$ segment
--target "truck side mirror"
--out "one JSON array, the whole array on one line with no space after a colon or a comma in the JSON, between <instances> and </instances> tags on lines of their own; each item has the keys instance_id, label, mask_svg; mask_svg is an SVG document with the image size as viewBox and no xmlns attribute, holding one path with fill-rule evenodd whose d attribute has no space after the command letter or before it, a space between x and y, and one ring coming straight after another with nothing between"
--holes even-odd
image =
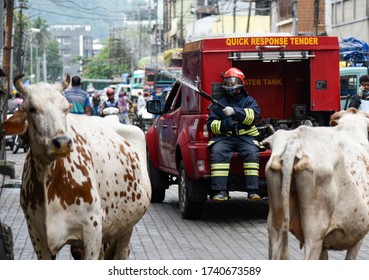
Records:
<instances>
[{"instance_id":1,"label":"truck side mirror","mask_svg":"<svg viewBox=\"0 0 369 280\"><path fill-rule=\"evenodd\" d=\"M146 108L149 113L157 115L161 115L162 114L161 105L161 101L159 100L148 100L146 104Z\"/></svg>"}]
</instances>

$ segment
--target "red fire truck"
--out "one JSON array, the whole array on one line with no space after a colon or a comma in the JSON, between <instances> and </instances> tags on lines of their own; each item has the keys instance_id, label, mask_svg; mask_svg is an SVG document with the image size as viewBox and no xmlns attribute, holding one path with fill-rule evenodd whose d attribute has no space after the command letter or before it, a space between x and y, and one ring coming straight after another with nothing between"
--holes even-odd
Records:
<instances>
[{"instance_id":1,"label":"red fire truck","mask_svg":"<svg viewBox=\"0 0 369 280\"><path fill-rule=\"evenodd\" d=\"M300 125L327 126L332 113L340 109L339 44L337 37L264 36L266 37L236 37L204 39L185 44L182 56L182 70L184 79L176 81L162 109L159 101L150 101L147 105L148 110L158 116L146 135L148 155L148 165L153 191L152 202L162 202L165 197L165 191L171 184L178 184L180 213L183 218L196 218L201 216L203 205L210 193L210 154L207 148L210 133L205 125L208 118L210 101L199 95L198 88L217 99L223 94L222 83L222 74L231 67L239 68L245 75L245 86L249 94L256 99L261 109L262 118L257 126L264 138L279 129L292 129ZM231 162L231 169L228 182L228 191L243 191L242 163L235 154ZM267 192L265 177L265 165L270 155L270 150L260 152L260 190Z\"/></svg>"}]
</instances>

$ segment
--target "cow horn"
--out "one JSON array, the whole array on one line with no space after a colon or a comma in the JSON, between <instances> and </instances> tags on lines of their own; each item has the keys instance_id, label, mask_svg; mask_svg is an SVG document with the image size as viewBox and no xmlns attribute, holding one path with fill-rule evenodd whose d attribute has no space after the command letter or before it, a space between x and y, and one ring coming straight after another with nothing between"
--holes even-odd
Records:
<instances>
[{"instance_id":1,"label":"cow horn","mask_svg":"<svg viewBox=\"0 0 369 280\"><path fill-rule=\"evenodd\" d=\"M67 74L65 79L62 83L62 91L68 87L70 83L70 76L71 75Z\"/></svg>"},{"instance_id":2,"label":"cow horn","mask_svg":"<svg viewBox=\"0 0 369 280\"><path fill-rule=\"evenodd\" d=\"M24 87L21 81L21 80L24 76L24 74L23 73L16 75L16 76L13 81L13 83L17 90L23 95L27 95L28 93L27 89Z\"/></svg>"}]
</instances>

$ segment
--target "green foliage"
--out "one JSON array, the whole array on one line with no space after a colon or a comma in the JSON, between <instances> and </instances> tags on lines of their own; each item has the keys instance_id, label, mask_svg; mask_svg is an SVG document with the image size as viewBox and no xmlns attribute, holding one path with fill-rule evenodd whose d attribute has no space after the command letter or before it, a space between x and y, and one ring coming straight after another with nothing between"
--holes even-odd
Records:
<instances>
[{"instance_id":1,"label":"green foliage","mask_svg":"<svg viewBox=\"0 0 369 280\"><path fill-rule=\"evenodd\" d=\"M46 78L50 81L54 81L62 79L61 75L63 72L63 67L60 54L59 55L58 42L54 40L50 40L47 45L46 54L47 62L47 71L48 77Z\"/></svg>"}]
</instances>

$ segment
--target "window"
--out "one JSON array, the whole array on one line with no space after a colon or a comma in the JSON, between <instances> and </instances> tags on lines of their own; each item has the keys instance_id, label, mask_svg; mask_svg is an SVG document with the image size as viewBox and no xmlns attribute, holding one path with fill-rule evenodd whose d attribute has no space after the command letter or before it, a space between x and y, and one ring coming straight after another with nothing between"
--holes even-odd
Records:
<instances>
[{"instance_id":1,"label":"window","mask_svg":"<svg viewBox=\"0 0 369 280\"><path fill-rule=\"evenodd\" d=\"M341 76L340 81L340 95L343 96L351 95L356 94L358 81L356 75L348 75L346 76Z\"/></svg>"},{"instance_id":2,"label":"window","mask_svg":"<svg viewBox=\"0 0 369 280\"><path fill-rule=\"evenodd\" d=\"M71 38L69 37L64 37L63 40L63 44L71 44Z\"/></svg>"}]
</instances>

